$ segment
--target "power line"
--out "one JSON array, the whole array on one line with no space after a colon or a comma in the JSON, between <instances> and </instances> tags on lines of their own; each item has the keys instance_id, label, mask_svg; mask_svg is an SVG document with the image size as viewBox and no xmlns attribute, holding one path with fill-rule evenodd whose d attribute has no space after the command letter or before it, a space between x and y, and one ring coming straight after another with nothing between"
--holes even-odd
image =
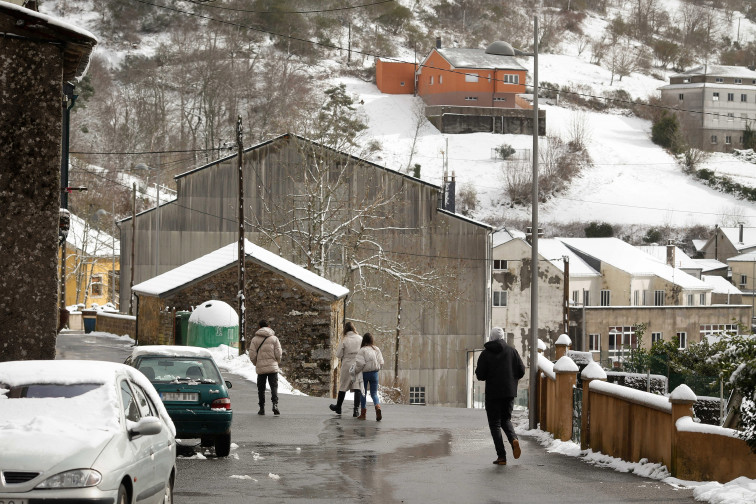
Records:
<instances>
[{"instance_id":1,"label":"power line","mask_svg":"<svg viewBox=\"0 0 756 504\"><path fill-rule=\"evenodd\" d=\"M273 11L267 10L263 10L245 9L215 5L208 3L208 0L183 0L185 1L194 4L215 9L247 13L270 14L302 14L323 13L356 9L389 3L392 3L396 0L382 0L370 3L364 4L326 9L296 11L278 10Z\"/></svg>"},{"instance_id":2,"label":"power line","mask_svg":"<svg viewBox=\"0 0 756 504\"><path fill-rule=\"evenodd\" d=\"M138 155L159 154L182 153L207 152L226 150L231 150L231 147L220 147L216 148L195 149L173 150L140 151L104 152L106 151L70 151L70 154L91 155Z\"/></svg>"}]
</instances>

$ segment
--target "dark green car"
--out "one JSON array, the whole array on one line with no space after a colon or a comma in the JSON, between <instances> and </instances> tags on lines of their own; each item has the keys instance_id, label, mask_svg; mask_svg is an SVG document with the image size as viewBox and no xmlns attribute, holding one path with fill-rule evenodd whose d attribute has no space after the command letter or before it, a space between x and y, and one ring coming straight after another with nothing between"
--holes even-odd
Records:
<instances>
[{"instance_id":1,"label":"dark green car","mask_svg":"<svg viewBox=\"0 0 756 504\"><path fill-rule=\"evenodd\" d=\"M183 346L150 345L134 347L132 354L124 363L138 369L149 379L159 394L168 413L175 425L177 439L189 439L200 438L202 446L214 446L217 457L225 457L229 455L231 443L232 410L228 390L231 386L230 382L224 381L211 353L204 348Z\"/></svg>"}]
</instances>

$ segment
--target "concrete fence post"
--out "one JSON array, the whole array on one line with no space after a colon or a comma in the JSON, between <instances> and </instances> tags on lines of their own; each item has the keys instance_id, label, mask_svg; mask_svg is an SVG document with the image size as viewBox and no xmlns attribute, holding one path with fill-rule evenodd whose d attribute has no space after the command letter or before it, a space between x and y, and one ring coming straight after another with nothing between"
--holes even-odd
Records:
<instances>
[{"instance_id":1,"label":"concrete fence post","mask_svg":"<svg viewBox=\"0 0 756 504\"><path fill-rule=\"evenodd\" d=\"M582 399L581 432L581 449L586 449L590 448L590 417L591 413L590 408L590 385L592 381L597 380L606 381L607 377L606 372L601 368L599 364L594 361L586 366L581 373L582 383L583 388Z\"/></svg>"},{"instance_id":2,"label":"concrete fence post","mask_svg":"<svg viewBox=\"0 0 756 504\"><path fill-rule=\"evenodd\" d=\"M555 358L557 361L566 355L567 351L572 343L570 339L567 334L561 334L555 343L556 350L556 354Z\"/></svg>"},{"instance_id":3,"label":"concrete fence post","mask_svg":"<svg viewBox=\"0 0 756 504\"><path fill-rule=\"evenodd\" d=\"M670 427L671 431L671 464L670 471L673 477L677 476L679 467L677 449L679 441L679 437L676 425L677 420L683 417L688 416L693 417L693 405L697 400L697 396L687 385L683 384L673 390L669 397L669 400L672 406L671 423Z\"/></svg>"},{"instance_id":4,"label":"concrete fence post","mask_svg":"<svg viewBox=\"0 0 756 504\"><path fill-rule=\"evenodd\" d=\"M578 367L572 359L564 355L558 360L554 366L554 370L556 377L556 392L555 396L556 416L555 437L563 441L569 441L572 436L573 396L573 390L576 384Z\"/></svg>"}]
</instances>

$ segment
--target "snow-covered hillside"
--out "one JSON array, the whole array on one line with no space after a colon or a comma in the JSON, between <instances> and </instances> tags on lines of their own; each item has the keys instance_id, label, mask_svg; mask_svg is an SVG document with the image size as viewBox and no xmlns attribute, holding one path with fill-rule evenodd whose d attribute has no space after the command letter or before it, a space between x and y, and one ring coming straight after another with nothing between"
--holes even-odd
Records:
<instances>
[{"instance_id":1,"label":"snow-covered hillside","mask_svg":"<svg viewBox=\"0 0 756 504\"><path fill-rule=\"evenodd\" d=\"M550 105L541 100L541 108L546 110L547 136L557 135L566 138L573 120L586 121L588 133L587 147L594 164L562 194L538 208L541 223L601 220L612 223L679 226L727 224L756 222L756 205L714 190L684 174L673 157L650 141L651 122L621 113L602 113ZM445 135L427 123L419 132L412 161L421 164L421 179L440 185L442 178L442 153L448 140L449 168L457 176L457 188L472 185L477 192L480 204L474 217L483 220L497 216L508 218L530 218L530 207L510 207L504 204L503 162L492 160L492 148L508 143L517 149L532 149L533 137L522 135L498 135L485 133ZM382 95L375 85L355 79L339 79L363 102L369 125L368 135L381 143L383 150L376 161L394 169L407 169L417 122L415 110L420 99L407 95ZM608 89L625 89L633 98L650 96L666 82L635 73L609 88L609 71L576 56L546 54L539 56L539 80L589 87L598 96ZM739 160L730 155L714 154L702 166L747 185L756 185L756 165ZM533 59L522 59L523 64L532 71Z\"/></svg>"}]
</instances>

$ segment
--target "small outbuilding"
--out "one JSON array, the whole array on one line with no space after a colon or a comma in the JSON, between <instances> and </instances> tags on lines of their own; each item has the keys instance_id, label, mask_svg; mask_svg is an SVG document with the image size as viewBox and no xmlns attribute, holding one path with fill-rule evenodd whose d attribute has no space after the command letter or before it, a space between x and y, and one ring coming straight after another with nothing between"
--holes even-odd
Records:
<instances>
[{"instance_id":1,"label":"small outbuilding","mask_svg":"<svg viewBox=\"0 0 756 504\"><path fill-rule=\"evenodd\" d=\"M335 352L344 320L344 306L349 290L246 240L245 245L245 313L246 339L252 338L260 320L266 319L279 338L284 351L281 367L289 382L296 388L310 395L325 396L334 394L337 380ZM192 310L208 300L223 301L233 307L238 306L238 244L234 242L217 250L133 287L133 292L137 297L137 340L139 344L171 344L175 343L176 311Z\"/></svg>"}]
</instances>

